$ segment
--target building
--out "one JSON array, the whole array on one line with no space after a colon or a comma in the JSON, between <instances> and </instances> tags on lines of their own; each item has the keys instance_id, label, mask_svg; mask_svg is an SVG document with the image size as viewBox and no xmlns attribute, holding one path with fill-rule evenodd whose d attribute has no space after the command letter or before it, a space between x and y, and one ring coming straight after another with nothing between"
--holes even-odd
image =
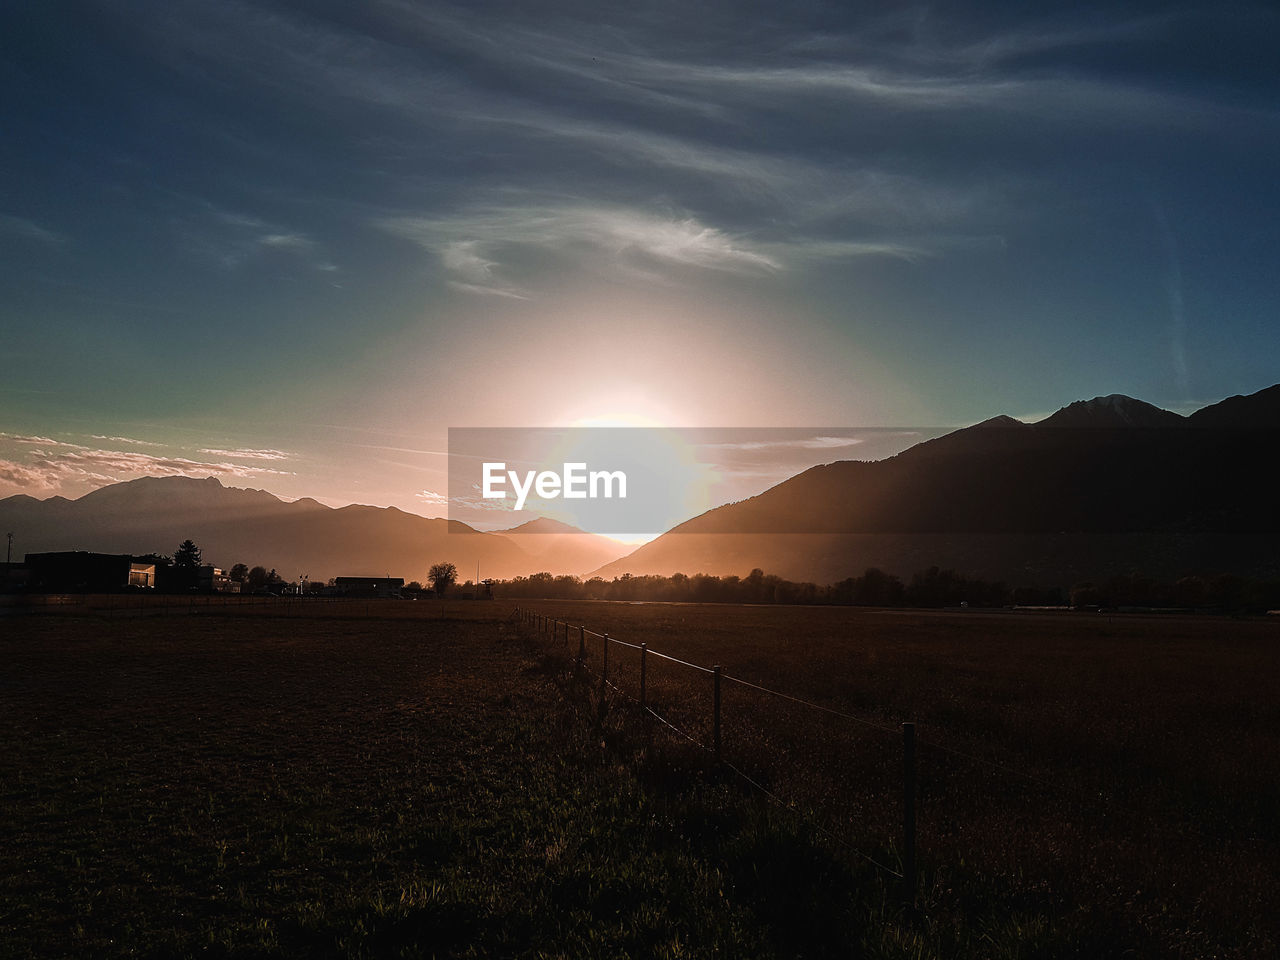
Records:
<instances>
[{"instance_id":1,"label":"building","mask_svg":"<svg viewBox=\"0 0 1280 960\"><path fill-rule=\"evenodd\" d=\"M103 554L80 551L25 554L28 589L49 592L115 592L130 589L153 589L156 584L156 567L154 563L138 561L132 556Z\"/></svg>"},{"instance_id":2,"label":"building","mask_svg":"<svg viewBox=\"0 0 1280 960\"><path fill-rule=\"evenodd\" d=\"M223 570L212 565L202 565L198 571L197 583L200 591L208 593L239 593L241 589L241 584L228 578Z\"/></svg>"},{"instance_id":3,"label":"building","mask_svg":"<svg viewBox=\"0 0 1280 960\"><path fill-rule=\"evenodd\" d=\"M380 577L337 577L334 581L334 592L340 596L364 598L400 598L404 582L403 578Z\"/></svg>"},{"instance_id":4,"label":"building","mask_svg":"<svg viewBox=\"0 0 1280 960\"><path fill-rule=\"evenodd\" d=\"M22 591L27 586L28 572L26 567L23 563L10 562L0 563L0 593L10 593Z\"/></svg>"}]
</instances>

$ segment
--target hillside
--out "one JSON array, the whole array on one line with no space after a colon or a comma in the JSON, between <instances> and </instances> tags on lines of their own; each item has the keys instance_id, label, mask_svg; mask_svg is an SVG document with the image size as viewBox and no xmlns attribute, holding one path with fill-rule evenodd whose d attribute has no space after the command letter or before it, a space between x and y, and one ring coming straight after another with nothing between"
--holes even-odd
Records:
<instances>
[{"instance_id":1,"label":"hillside","mask_svg":"<svg viewBox=\"0 0 1280 960\"><path fill-rule=\"evenodd\" d=\"M1027 583L1057 584L1105 574L1137 571L1174 578L1198 570L1271 575L1280 571L1272 537L1280 530L1280 512L1274 492L1280 386L1206 407L1187 418L1120 395L1073 403L1035 425L1001 416L918 445L881 462L843 461L812 468L752 498L709 511L596 572L601 576L686 573L745 574L755 566L791 579L831 582L876 566L903 575L934 564L954 567L970 574Z\"/></svg>"},{"instance_id":2,"label":"hillside","mask_svg":"<svg viewBox=\"0 0 1280 960\"><path fill-rule=\"evenodd\" d=\"M289 580L304 574L316 581L335 576L394 576L425 581L430 565L441 560L455 562L463 579L474 577L478 562L482 577L511 577L546 570L555 573L582 573L626 550L621 544L611 556L590 538L593 550L568 533L548 539L540 550L525 550L510 537L476 531L463 523L417 516L397 509L357 505L333 509L308 498L288 503L265 491L225 487L218 479L145 478L109 485L72 501L57 496L43 501L21 495L0 500L0 530L14 531L17 553L74 550L140 554L173 552L181 541L190 537L201 547L205 560L225 568L239 562L273 568ZM518 539L533 546L547 538L524 535Z\"/></svg>"}]
</instances>

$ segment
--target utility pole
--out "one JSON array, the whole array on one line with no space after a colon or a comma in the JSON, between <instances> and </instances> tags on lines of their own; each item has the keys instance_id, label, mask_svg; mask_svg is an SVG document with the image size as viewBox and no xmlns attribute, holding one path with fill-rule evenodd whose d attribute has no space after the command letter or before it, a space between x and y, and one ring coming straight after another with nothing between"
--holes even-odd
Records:
<instances>
[{"instance_id":1,"label":"utility pole","mask_svg":"<svg viewBox=\"0 0 1280 960\"><path fill-rule=\"evenodd\" d=\"M11 561L12 546L14 537L13 531L6 534L7 538L7 544L6 563L12 562Z\"/></svg>"}]
</instances>

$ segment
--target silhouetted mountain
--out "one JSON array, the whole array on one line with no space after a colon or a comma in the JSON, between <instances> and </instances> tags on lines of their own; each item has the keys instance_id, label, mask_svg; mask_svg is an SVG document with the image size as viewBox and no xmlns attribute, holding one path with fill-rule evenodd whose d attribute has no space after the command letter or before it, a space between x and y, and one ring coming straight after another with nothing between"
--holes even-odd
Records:
<instances>
[{"instance_id":1,"label":"silhouetted mountain","mask_svg":"<svg viewBox=\"0 0 1280 960\"><path fill-rule=\"evenodd\" d=\"M544 517L539 517L514 527L492 531L504 535L511 534L521 535L526 534L551 535L583 535L592 536L579 528L564 522Z\"/></svg>"},{"instance_id":2,"label":"silhouetted mountain","mask_svg":"<svg viewBox=\"0 0 1280 960\"><path fill-rule=\"evenodd\" d=\"M1185 425L1187 419L1172 412L1124 395L1115 394L1084 401L1076 401L1059 410L1049 417L1037 423L1037 427L1095 428L1159 428Z\"/></svg>"},{"instance_id":3,"label":"silhouetted mountain","mask_svg":"<svg viewBox=\"0 0 1280 960\"><path fill-rule=\"evenodd\" d=\"M508 537L526 554L543 564L534 572L545 571L555 574L570 572L580 576L629 553L633 547L605 537L588 533L572 525L549 518L540 517L513 528L494 532Z\"/></svg>"},{"instance_id":4,"label":"silhouetted mountain","mask_svg":"<svg viewBox=\"0 0 1280 960\"><path fill-rule=\"evenodd\" d=\"M1073 403L1035 425L1001 416L915 446L894 457L875 462L845 461L814 467L750 499L706 512L597 572L601 576L686 573L744 574L755 566L791 579L827 582L858 574L873 564L901 576L937 563L969 574L1028 583L1064 583L1076 578L1135 571L1173 578L1193 571L1280 572L1274 537L1280 530L1280 505L1275 494L1278 387L1248 397L1233 398L1187 418L1120 395Z\"/></svg>"},{"instance_id":5,"label":"silhouetted mountain","mask_svg":"<svg viewBox=\"0 0 1280 960\"><path fill-rule=\"evenodd\" d=\"M562 556L549 541L537 552L526 552L508 537L478 532L457 521L424 518L395 509L356 505L333 509L308 498L288 503L265 491L224 487L218 479L140 478L104 487L73 501L57 496L44 501L21 495L0 500L0 529L16 532L15 542L21 553L76 549L113 553L172 553L183 539L192 538L201 548L206 561L226 568L238 562L274 568L288 580L305 574L315 581L335 576L397 576L424 581L430 565L441 560L455 562L464 578L474 573L478 561L482 577L511 577L546 570L556 573L581 573L626 551L620 544L612 555L598 552L585 556L571 537ZM529 535L528 542L561 540Z\"/></svg>"},{"instance_id":6,"label":"silhouetted mountain","mask_svg":"<svg viewBox=\"0 0 1280 960\"><path fill-rule=\"evenodd\" d=\"M1248 396L1237 395L1198 410L1188 418L1188 422L1195 427L1244 430L1271 429L1280 428L1280 383Z\"/></svg>"}]
</instances>

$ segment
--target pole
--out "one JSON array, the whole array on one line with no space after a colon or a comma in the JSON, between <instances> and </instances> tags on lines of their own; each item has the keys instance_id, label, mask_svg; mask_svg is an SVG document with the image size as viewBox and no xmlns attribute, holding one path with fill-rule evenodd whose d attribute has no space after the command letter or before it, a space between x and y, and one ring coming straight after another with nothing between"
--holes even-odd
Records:
<instances>
[{"instance_id":1,"label":"pole","mask_svg":"<svg viewBox=\"0 0 1280 960\"><path fill-rule=\"evenodd\" d=\"M601 694L602 702L605 697L607 689L608 655L609 636L606 632L603 638L603 655L601 679L602 683L601 688Z\"/></svg>"},{"instance_id":2,"label":"pole","mask_svg":"<svg viewBox=\"0 0 1280 960\"><path fill-rule=\"evenodd\" d=\"M642 711L646 709L647 705L646 696L646 665L647 643L642 643L640 653L640 704Z\"/></svg>"},{"instance_id":3,"label":"pole","mask_svg":"<svg viewBox=\"0 0 1280 960\"><path fill-rule=\"evenodd\" d=\"M580 641L578 659L580 663L585 661L585 625L580 625Z\"/></svg>"},{"instance_id":4,"label":"pole","mask_svg":"<svg viewBox=\"0 0 1280 960\"><path fill-rule=\"evenodd\" d=\"M906 898L910 908L914 910L915 906L917 882L916 849L916 772L915 749L915 727L913 722L903 722L902 726L903 742L903 876Z\"/></svg>"},{"instance_id":5,"label":"pole","mask_svg":"<svg viewBox=\"0 0 1280 960\"><path fill-rule=\"evenodd\" d=\"M713 668L714 690L714 709L713 732L714 751L716 762L720 762L722 754L721 747L721 677L722 667L716 664Z\"/></svg>"}]
</instances>

